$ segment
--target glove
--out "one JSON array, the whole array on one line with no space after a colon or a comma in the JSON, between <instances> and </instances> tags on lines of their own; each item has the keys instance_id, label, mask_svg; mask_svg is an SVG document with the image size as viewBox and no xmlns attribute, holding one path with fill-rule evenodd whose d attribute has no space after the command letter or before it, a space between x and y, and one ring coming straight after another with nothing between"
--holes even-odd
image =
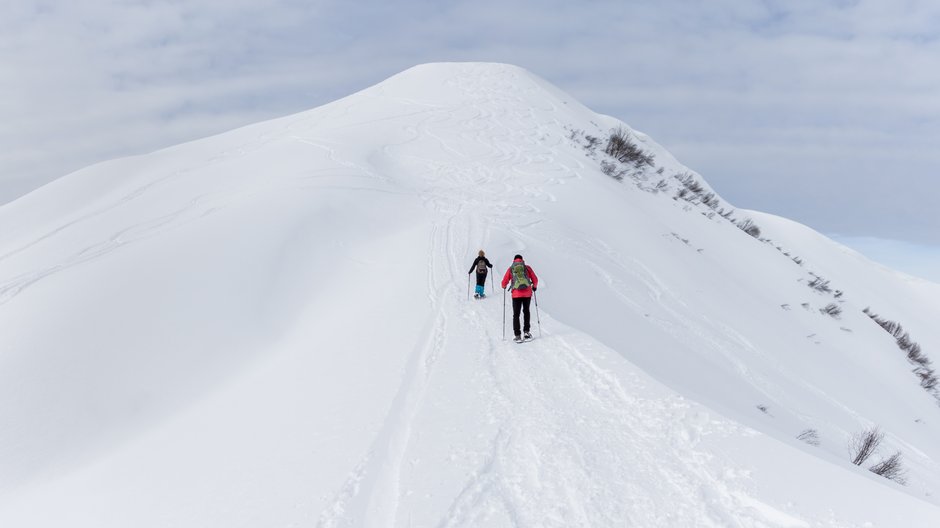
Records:
<instances>
[{"instance_id":1,"label":"glove","mask_svg":"<svg viewBox=\"0 0 940 528\"><path fill-rule=\"evenodd\" d=\"M537 287L533 287L532 290L533 288L533 292L537 291Z\"/></svg>"},{"instance_id":2,"label":"glove","mask_svg":"<svg viewBox=\"0 0 940 528\"><path fill-rule=\"evenodd\" d=\"M471 271L468 271L468 275L470 275L472 273L472 269Z\"/></svg>"}]
</instances>

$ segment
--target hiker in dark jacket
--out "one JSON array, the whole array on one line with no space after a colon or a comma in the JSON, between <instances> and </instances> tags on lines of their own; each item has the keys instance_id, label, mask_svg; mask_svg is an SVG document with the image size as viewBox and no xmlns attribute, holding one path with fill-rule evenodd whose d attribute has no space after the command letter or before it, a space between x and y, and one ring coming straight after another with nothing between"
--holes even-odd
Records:
<instances>
[{"instance_id":1,"label":"hiker in dark jacket","mask_svg":"<svg viewBox=\"0 0 940 528\"><path fill-rule=\"evenodd\" d=\"M538 278L531 267L526 265L521 255L516 254L511 266L507 270L501 283L501 288L506 289L507 285L511 285L512 293L513 321L514 338L515 342L532 339L530 331L530 304L532 296L538 285ZM520 329L520 310L523 316L523 325Z\"/></svg>"},{"instance_id":2,"label":"hiker in dark jacket","mask_svg":"<svg viewBox=\"0 0 940 528\"><path fill-rule=\"evenodd\" d=\"M484 287L488 272L488 268L492 268L492 265L485 256L485 252L481 249L478 253L478 257L474 261L468 273L468 274L473 273L476 269L476 285L474 297L477 298L481 298L485 297L485 291Z\"/></svg>"}]
</instances>

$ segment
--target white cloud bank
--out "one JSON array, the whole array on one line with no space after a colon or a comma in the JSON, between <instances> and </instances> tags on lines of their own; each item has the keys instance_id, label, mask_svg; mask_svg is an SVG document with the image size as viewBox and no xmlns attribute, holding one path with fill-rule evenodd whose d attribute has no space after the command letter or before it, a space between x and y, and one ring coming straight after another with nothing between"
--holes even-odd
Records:
<instances>
[{"instance_id":1,"label":"white cloud bank","mask_svg":"<svg viewBox=\"0 0 940 528\"><path fill-rule=\"evenodd\" d=\"M606 0L587 2L408 1L398 3L277 0L266 2L88 0L84 2L11 0L0 22L0 144L0 203L42 183L96 161L143 152L268 118L308 109L363 88L419 62L460 60L515 62L549 79L594 109L618 117L653 136L708 179L724 197L742 207L765 210L801 221L819 230L940 245L940 224L932 203L940 192L940 99L940 5L925 1L844 1L694 2L673 0L647 4Z\"/></svg>"},{"instance_id":2,"label":"white cloud bank","mask_svg":"<svg viewBox=\"0 0 940 528\"><path fill-rule=\"evenodd\" d=\"M836 241L855 250L873 260L893 269L940 284L940 248L895 240L890 240L872 237L858 237L835 235L829 235Z\"/></svg>"}]
</instances>

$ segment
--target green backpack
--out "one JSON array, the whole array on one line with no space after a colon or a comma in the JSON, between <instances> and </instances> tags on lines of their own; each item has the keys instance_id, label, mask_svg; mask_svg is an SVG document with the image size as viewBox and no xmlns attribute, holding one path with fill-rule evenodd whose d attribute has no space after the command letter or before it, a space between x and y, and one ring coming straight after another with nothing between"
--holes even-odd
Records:
<instances>
[{"instance_id":1,"label":"green backpack","mask_svg":"<svg viewBox=\"0 0 940 528\"><path fill-rule=\"evenodd\" d=\"M510 267L512 278L512 290L528 290L531 286L531 281L527 273L524 261L519 262L514 262Z\"/></svg>"}]
</instances>

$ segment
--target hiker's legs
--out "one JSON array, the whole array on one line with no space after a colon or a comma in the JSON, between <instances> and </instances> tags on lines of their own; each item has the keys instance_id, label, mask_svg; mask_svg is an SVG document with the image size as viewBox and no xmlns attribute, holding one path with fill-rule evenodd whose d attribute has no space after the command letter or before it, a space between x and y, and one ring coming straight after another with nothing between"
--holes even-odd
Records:
<instances>
[{"instance_id":1,"label":"hiker's legs","mask_svg":"<svg viewBox=\"0 0 940 528\"><path fill-rule=\"evenodd\" d=\"M523 302L527 298L515 298L515 296L512 300L513 312L513 328L515 336L521 336L520 319L520 312L523 306Z\"/></svg>"},{"instance_id":2,"label":"hiker's legs","mask_svg":"<svg viewBox=\"0 0 940 528\"><path fill-rule=\"evenodd\" d=\"M476 275L476 286L475 291L478 296L483 296L485 293L485 284L487 273L485 272L481 273L477 272Z\"/></svg>"},{"instance_id":3,"label":"hiker's legs","mask_svg":"<svg viewBox=\"0 0 940 528\"><path fill-rule=\"evenodd\" d=\"M525 297L518 299L522 302L523 314L524 318L523 331L528 334L530 330L530 309L531 297Z\"/></svg>"}]
</instances>

